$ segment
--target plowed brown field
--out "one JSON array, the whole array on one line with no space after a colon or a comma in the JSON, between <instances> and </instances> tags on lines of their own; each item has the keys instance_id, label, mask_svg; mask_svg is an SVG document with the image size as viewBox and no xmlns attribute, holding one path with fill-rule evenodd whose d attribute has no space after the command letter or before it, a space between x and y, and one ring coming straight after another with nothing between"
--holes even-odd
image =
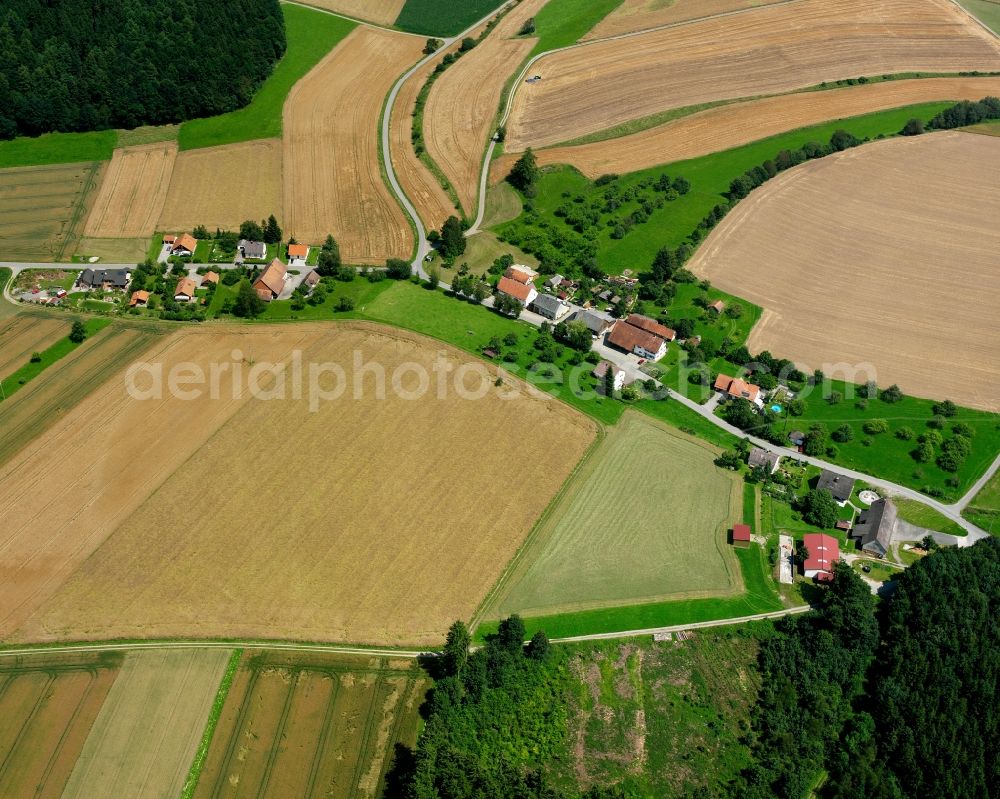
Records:
<instances>
[{"instance_id":1,"label":"plowed brown field","mask_svg":"<svg viewBox=\"0 0 1000 799\"><path fill-rule=\"evenodd\" d=\"M151 236L161 215L177 153L177 142L171 141L139 146L116 149L102 181L95 203L88 216L84 231L85 236L103 238L134 238Z\"/></svg>"},{"instance_id":2,"label":"plowed brown field","mask_svg":"<svg viewBox=\"0 0 1000 799\"><path fill-rule=\"evenodd\" d=\"M526 19L533 17L547 0L524 0L510 11L484 40L447 70L434 84L425 107L424 122L424 135L429 153L452 183L467 216L475 217L478 198L479 180L485 149L492 130L504 85L532 49L536 40L529 38L514 38Z\"/></svg>"},{"instance_id":3,"label":"plowed brown field","mask_svg":"<svg viewBox=\"0 0 1000 799\"><path fill-rule=\"evenodd\" d=\"M1000 304L1000 277L996 255L1000 250L1000 197L995 176L1000 173L1000 139L955 131L878 142L797 167L773 180L738 205L713 232L691 261L690 269L719 287L765 307L764 315L747 342L752 352L767 350L837 378L836 362L875 365L879 384L897 383L905 392L924 397L953 400L965 406L1000 411L995 385L1000 378L1000 326L991 323Z\"/></svg>"},{"instance_id":4,"label":"plowed brown field","mask_svg":"<svg viewBox=\"0 0 1000 799\"><path fill-rule=\"evenodd\" d=\"M7 636L69 577L147 498L247 400L193 401L172 398L156 403L135 401L128 396L123 372L102 375L108 381L42 436L38 436L0 468L0 507L4 507L4 523L0 541L0 636ZM255 358L282 358L294 347L314 341L319 334L316 328L296 328L283 334L248 335L237 331L198 336L185 332L161 343L143 357L171 360L180 351L187 361L207 370L212 362L228 361L233 349L250 340ZM55 377L86 382L79 373L91 352L107 356L112 366L124 371L126 364L114 358L114 345L124 346L142 333L138 329L109 330L45 373L55 370L51 384L38 378L1 406L4 433L15 428L11 421L31 426L35 413L44 417L50 403L68 402L61 392L49 397L49 386L56 390L62 384Z\"/></svg>"},{"instance_id":5,"label":"plowed brown field","mask_svg":"<svg viewBox=\"0 0 1000 799\"><path fill-rule=\"evenodd\" d=\"M582 41L610 37L690 20L698 19L783 2L790 0L665 0L625 0L618 8L599 22L592 30L582 37Z\"/></svg>"},{"instance_id":6,"label":"plowed brown field","mask_svg":"<svg viewBox=\"0 0 1000 799\"><path fill-rule=\"evenodd\" d=\"M945 72L1000 70L1000 42L948 0L802 0L788 4L763 7L750 12L700 21L617 40L590 43L542 58L533 69L544 78L536 84L518 86L507 128L507 149L515 151L563 142L667 110L718 100L778 93L838 79L866 75L914 71Z\"/></svg>"},{"instance_id":7,"label":"plowed brown field","mask_svg":"<svg viewBox=\"0 0 1000 799\"><path fill-rule=\"evenodd\" d=\"M829 121L907 105L938 100L980 99L986 95L1000 95L1000 76L903 80L779 96L712 108L632 135L583 145L547 148L536 152L539 165L560 163L571 164L590 177L611 173L625 173L717 152L792 130ZM505 178L518 156L513 154L497 159L491 170L491 180L495 183Z\"/></svg>"},{"instance_id":8,"label":"plowed brown field","mask_svg":"<svg viewBox=\"0 0 1000 799\"><path fill-rule=\"evenodd\" d=\"M405 0L302 0L305 4L352 17L367 20L379 24L391 26L398 17Z\"/></svg>"},{"instance_id":9,"label":"plowed brown field","mask_svg":"<svg viewBox=\"0 0 1000 799\"><path fill-rule=\"evenodd\" d=\"M425 41L417 37L361 26L353 31L293 88L284 106L284 125L283 129L285 230L300 240L317 242L331 233L337 238L343 257L349 263L380 263L388 257L408 257L413 247L412 231L398 202L383 180L379 159L378 134L384 99L401 73L418 60Z\"/></svg>"},{"instance_id":10,"label":"plowed brown field","mask_svg":"<svg viewBox=\"0 0 1000 799\"><path fill-rule=\"evenodd\" d=\"M34 352L46 349L68 333L70 329L70 321L49 316L19 314L0 324L0 378L5 377L27 363Z\"/></svg>"},{"instance_id":11,"label":"plowed brown field","mask_svg":"<svg viewBox=\"0 0 1000 799\"><path fill-rule=\"evenodd\" d=\"M400 369L405 364L446 374L468 362L468 357L428 339L375 325L318 325L186 333L175 336L160 356L167 367L233 346L233 337L248 336L240 348L262 363L274 347L301 348L303 364L338 362L349 376L345 395L310 412L308 398L244 402L235 416L225 402L119 402L121 389L114 385L96 406L107 409L102 433L77 433L67 424L69 440L86 439L90 446L69 451L56 438L32 469L14 463L0 477L3 503L21 530L33 525L42 542L60 528L62 547L119 523L117 530L15 637L21 639L98 638L212 635L427 644L440 640L454 618L469 618L596 434L593 422L558 402L531 397L520 383L504 387L511 398L464 399L449 387L441 399L436 378L430 393L417 400L391 389L416 390L417 377ZM64 520L57 497L82 490L84 480L96 500L72 520ZM377 378L357 372L356 359L385 368L385 399L378 399ZM38 477L59 474L61 489L39 488ZM531 448L510 430L531 430ZM511 474L525 490L511 501ZM17 501L26 494L44 498L42 513L35 502ZM363 401L353 400L355 380L361 379Z\"/></svg>"},{"instance_id":12,"label":"plowed brown field","mask_svg":"<svg viewBox=\"0 0 1000 799\"><path fill-rule=\"evenodd\" d=\"M391 138L390 143L393 166L400 184L423 222L428 229L438 229L449 216L457 213L453 203L434 175L420 160L415 153L411 137L413 115L417 97L427 78L441 59L436 58L425 65L407 80L398 92L391 119ZM458 47L457 43L440 55L455 51Z\"/></svg>"},{"instance_id":13,"label":"plowed brown field","mask_svg":"<svg viewBox=\"0 0 1000 799\"><path fill-rule=\"evenodd\" d=\"M236 229L246 219L262 219L273 213L281 222L282 218L282 152L280 139L254 141L185 151L177 156L170 185L157 228L169 232L188 231L200 223L209 228Z\"/></svg>"}]
</instances>

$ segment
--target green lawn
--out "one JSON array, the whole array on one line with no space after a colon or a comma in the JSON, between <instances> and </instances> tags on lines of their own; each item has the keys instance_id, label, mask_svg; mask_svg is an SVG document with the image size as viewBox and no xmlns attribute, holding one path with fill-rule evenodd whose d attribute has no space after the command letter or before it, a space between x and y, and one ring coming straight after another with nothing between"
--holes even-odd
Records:
<instances>
[{"instance_id":1,"label":"green lawn","mask_svg":"<svg viewBox=\"0 0 1000 799\"><path fill-rule=\"evenodd\" d=\"M322 303L318 305L307 304L300 310L294 310L290 301L270 302L259 319L263 321L290 320L328 320L351 315L364 314L369 305L383 292L390 288L393 284L388 280L372 283L365 279L358 279L350 283L339 282L333 283L329 292ZM337 303L344 297L348 297L353 300L356 310L352 313L336 311Z\"/></svg>"},{"instance_id":2,"label":"green lawn","mask_svg":"<svg viewBox=\"0 0 1000 799\"><path fill-rule=\"evenodd\" d=\"M627 269L644 271L648 269L657 250L665 246L678 247L713 207L723 200L731 181L747 170L773 157L782 149L796 149L810 141L828 142L834 131L843 127L859 138L895 135L912 116L929 119L952 103L938 102L917 105L840 120L785 133L736 148L698 158L656 167L622 176L621 186L628 188L665 173L672 178L682 176L691 183L691 191L653 211L645 224L637 225L621 239L611 238L612 229L602 224L597 229L597 265L610 274L617 274ZM571 198L581 195L586 203L605 191L571 167L552 167L544 170L533 204L542 222L558 233L576 239L583 238L553 212ZM519 226L528 226L523 217L499 227L502 237L518 241ZM528 227L529 232L538 234L538 225ZM622 214L632 210L632 205L625 205Z\"/></svg>"},{"instance_id":3,"label":"green lawn","mask_svg":"<svg viewBox=\"0 0 1000 799\"><path fill-rule=\"evenodd\" d=\"M955 474L940 469L934 462L918 463L911 454L917 446L916 437L931 430L928 424L933 418L933 401L906 396L898 403L887 403L879 399L868 400L865 409L858 408L857 398L860 388L832 381L831 390L842 393L844 400L832 405L817 394L809 397L802 393L807 408L801 417L788 416L778 423L781 430L808 430L812 423L822 424L829 434L845 423L854 431L852 440L845 443L831 442L838 448L836 457L823 456L827 460L920 490L929 489L940 492L945 501L955 501L979 478L1000 451L1000 415L982 411L960 408L956 416L946 420L945 428L939 431L945 439L950 437L953 424L964 423L973 429L972 451ZM875 419L885 419L889 429L885 433L870 435L864 432L863 423ZM896 436L903 427L911 430L914 437L908 440ZM950 479L958 482L957 486L947 484Z\"/></svg>"},{"instance_id":4,"label":"green lawn","mask_svg":"<svg viewBox=\"0 0 1000 799\"><path fill-rule=\"evenodd\" d=\"M35 137L22 137L0 142L0 168L107 160L111 158L116 143L117 133L114 129L82 133L50 133Z\"/></svg>"},{"instance_id":5,"label":"green lawn","mask_svg":"<svg viewBox=\"0 0 1000 799\"><path fill-rule=\"evenodd\" d=\"M501 0L464 0L460 3L453 0L407 0L395 22L396 27L409 32L438 36L455 36L501 5Z\"/></svg>"},{"instance_id":6,"label":"green lawn","mask_svg":"<svg viewBox=\"0 0 1000 799\"><path fill-rule=\"evenodd\" d=\"M532 55L568 46L575 43L605 17L621 4L623 0L549 0L538 13L535 18L537 43L531 54Z\"/></svg>"},{"instance_id":7,"label":"green lawn","mask_svg":"<svg viewBox=\"0 0 1000 799\"><path fill-rule=\"evenodd\" d=\"M286 28L287 50L272 73L257 92L248 106L222 115L188 121L182 124L178 136L180 150L213 146L261 138L280 137L282 132L282 111L285 99L294 84L355 28L357 23L333 15L283 2L282 7Z\"/></svg>"},{"instance_id":8,"label":"green lawn","mask_svg":"<svg viewBox=\"0 0 1000 799\"><path fill-rule=\"evenodd\" d=\"M481 230L467 239L466 253L456 259L456 265L467 264L471 272L482 275L486 273L489 268L498 257L508 253L514 257L515 262L537 268L538 260L533 256L524 252L513 245L500 242L493 233L487 230ZM442 280L450 283L457 270L442 268Z\"/></svg>"},{"instance_id":9,"label":"green lawn","mask_svg":"<svg viewBox=\"0 0 1000 799\"><path fill-rule=\"evenodd\" d=\"M29 362L8 376L4 378L2 383L3 389L0 400L7 399L40 374L47 368L77 348L81 345L73 342L66 336L39 354L41 359L37 362ZM90 319L85 321L86 334L88 339L111 323L111 319Z\"/></svg>"},{"instance_id":10,"label":"green lawn","mask_svg":"<svg viewBox=\"0 0 1000 799\"><path fill-rule=\"evenodd\" d=\"M981 528L996 535L1000 535L1000 471L998 471L975 496L963 512L963 516Z\"/></svg>"},{"instance_id":11,"label":"green lawn","mask_svg":"<svg viewBox=\"0 0 1000 799\"><path fill-rule=\"evenodd\" d=\"M965 529L958 524L952 521L934 509L917 501L909 499L894 499L893 501L897 509L899 518L909 523L935 531L961 537L966 535Z\"/></svg>"},{"instance_id":12,"label":"green lawn","mask_svg":"<svg viewBox=\"0 0 1000 799\"><path fill-rule=\"evenodd\" d=\"M994 0L958 0L959 4L979 19L996 33L1000 36L1000 4Z\"/></svg>"}]
</instances>

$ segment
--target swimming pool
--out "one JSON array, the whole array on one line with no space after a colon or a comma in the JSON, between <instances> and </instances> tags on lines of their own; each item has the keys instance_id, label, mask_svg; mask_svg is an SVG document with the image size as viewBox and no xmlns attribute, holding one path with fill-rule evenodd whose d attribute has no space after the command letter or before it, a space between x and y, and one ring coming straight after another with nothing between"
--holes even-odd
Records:
<instances>
[{"instance_id":1,"label":"swimming pool","mask_svg":"<svg viewBox=\"0 0 1000 799\"><path fill-rule=\"evenodd\" d=\"M771 410L775 413L780 413L782 410L782 406L779 404L774 404L771 406Z\"/></svg>"}]
</instances>

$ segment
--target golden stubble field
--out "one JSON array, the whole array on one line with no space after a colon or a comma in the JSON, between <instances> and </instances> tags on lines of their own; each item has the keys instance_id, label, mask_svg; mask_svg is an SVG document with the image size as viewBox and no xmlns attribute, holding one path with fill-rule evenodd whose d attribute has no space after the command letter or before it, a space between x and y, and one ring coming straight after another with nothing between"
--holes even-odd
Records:
<instances>
[{"instance_id":1,"label":"golden stubble field","mask_svg":"<svg viewBox=\"0 0 1000 799\"><path fill-rule=\"evenodd\" d=\"M43 351L69 333L70 325L68 320L46 315L20 314L0 323L0 378L5 377L28 363L33 353Z\"/></svg>"},{"instance_id":2,"label":"golden stubble field","mask_svg":"<svg viewBox=\"0 0 1000 799\"><path fill-rule=\"evenodd\" d=\"M116 149L109 164L84 228L84 236L102 238L136 238L152 236L162 211L177 154L177 142L171 141Z\"/></svg>"},{"instance_id":3,"label":"golden stubble field","mask_svg":"<svg viewBox=\"0 0 1000 799\"><path fill-rule=\"evenodd\" d=\"M526 20L533 17L547 0L523 0L499 22L487 37L440 76L430 91L424 114L424 135L429 153L451 181L467 216L474 217L477 207L479 182L485 149L492 130L504 85L534 46L536 38L514 38Z\"/></svg>"},{"instance_id":4,"label":"golden stubble field","mask_svg":"<svg viewBox=\"0 0 1000 799\"><path fill-rule=\"evenodd\" d=\"M266 139L185 151L177 156L165 202L159 218L158 229L170 232L190 231L194 226L202 224L209 228L236 229L246 219L263 219L272 213L282 222L282 145L279 139Z\"/></svg>"},{"instance_id":5,"label":"golden stubble field","mask_svg":"<svg viewBox=\"0 0 1000 799\"><path fill-rule=\"evenodd\" d=\"M1000 94L1000 77L957 77L902 80L778 96L712 108L632 135L581 145L546 148L535 152L539 165L572 164L591 179L609 173L625 173L718 152L802 127L821 124L831 119L844 118L936 100L978 100L985 96ZM496 183L505 179L518 156L510 153L495 161L491 171L491 180Z\"/></svg>"},{"instance_id":6,"label":"golden stubble field","mask_svg":"<svg viewBox=\"0 0 1000 799\"><path fill-rule=\"evenodd\" d=\"M398 17L406 0L306 0L305 4L314 7L387 26L391 26Z\"/></svg>"},{"instance_id":7,"label":"golden stubble field","mask_svg":"<svg viewBox=\"0 0 1000 799\"><path fill-rule=\"evenodd\" d=\"M946 72L1000 70L1000 42L948 0L798 0L791 3L767 6L744 13L698 21L617 40L594 42L550 55L538 61L534 69L544 80L518 86L507 128L507 150L514 152L568 141L664 111L714 101L790 91L841 78L913 71Z\"/></svg>"},{"instance_id":8,"label":"golden stubble field","mask_svg":"<svg viewBox=\"0 0 1000 799\"><path fill-rule=\"evenodd\" d=\"M602 20L582 38L583 41L605 38L701 18L730 13L786 1L781 0L625 0L620 6Z\"/></svg>"},{"instance_id":9,"label":"golden stubble field","mask_svg":"<svg viewBox=\"0 0 1000 799\"><path fill-rule=\"evenodd\" d=\"M236 344L260 363L271 351L300 347L304 363L337 361L352 375L354 353L387 369L385 400L378 400L373 376L362 401L353 400L353 392L310 413L308 399L248 400L237 408L225 403L123 401L120 386L108 386L94 406L106 408L107 430L82 432L91 407L70 418L48 446L31 448L0 472L1 501L10 508L21 551L57 546L65 551L58 580L50 578L44 561L21 579L37 581L55 594L23 625L9 637L19 640L177 636L248 636L422 645L438 642L453 619L470 617L597 433L593 422L558 402L528 396L527 388L508 379L504 397L465 400L452 391L414 401L392 391L391 378L401 364L458 369L469 358L422 337L372 325L315 325L236 331L187 331L170 338L159 357L168 364L198 359ZM85 490L90 500L83 510L58 498ZM414 390L415 374L397 375L403 389ZM84 562L78 550L94 552ZM70 577L67 561L78 567Z\"/></svg>"},{"instance_id":10,"label":"golden stubble field","mask_svg":"<svg viewBox=\"0 0 1000 799\"><path fill-rule=\"evenodd\" d=\"M717 286L762 306L766 311L747 342L751 352L766 350L837 377L827 363L874 363L880 385L897 383L905 392L992 411L1000 410L995 386L1000 376L1000 327L995 323L1000 294L997 254L1000 250L1000 198L995 177L1000 173L1000 139L958 132L944 132L874 143L797 167L770 181L737 206L712 233L689 264L690 270Z\"/></svg>"},{"instance_id":11,"label":"golden stubble field","mask_svg":"<svg viewBox=\"0 0 1000 799\"><path fill-rule=\"evenodd\" d=\"M413 245L413 233L399 204L383 180L379 156L379 127L384 99L399 76L420 59L425 39L364 26L355 29L291 90L283 110L283 156L284 229L301 241L319 242L332 233L337 240L346 263L382 263L388 257L408 257Z\"/></svg>"}]
</instances>

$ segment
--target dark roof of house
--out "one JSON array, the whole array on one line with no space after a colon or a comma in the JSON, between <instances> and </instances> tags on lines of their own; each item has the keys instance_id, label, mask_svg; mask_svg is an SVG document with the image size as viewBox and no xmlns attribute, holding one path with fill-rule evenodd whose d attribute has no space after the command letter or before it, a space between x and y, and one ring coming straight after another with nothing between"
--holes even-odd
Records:
<instances>
[{"instance_id":1,"label":"dark roof of house","mask_svg":"<svg viewBox=\"0 0 1000 799\"><path fill-rule=\"evenodd\" d=\"M748 457L748 464L751 468L760 467L765 467L773 471L780 459L780 455L758 447L753 447Z\"/></svg>"},{"instance_id":2,"label":"dark roof of house","mask_svg":"<svg viewBox=\"0 0 1000 799\"><path fill-rule=\"evenodd\" d=\"M129 270L125 269L100 269L96 270L88 268L82 271L78 281L80 284L93 287L102 285L106 282L116 287L124 288L128 284Z\"/></svg>"},{"instance_id":3,"label":"dark roof of house","mask_svg":"<svg viewBox=\"0 0 1000 799\"><path fill-rule=\"evenodd\" d=\"M244 253L244 257L252 259L264 259L266 256L266 244L261 241L254 241L241 239L238 243L237 248Z\"/></svg>"},{"instance_id":4,"label":"dark roof of house","mask_svg":"<svg viewBox=\"0 0 1000 799\"><path fill-rule=\"evenodd\" d=\"M867 509L861 512L859 519L852 532L852 537L858 538L861 549L884 556L888 552L894 530L897 513L894 505L888 500L883 499L875 502Z\"/></svg>"},{"instance_id":5,"label":"dark roof of house","mask_svg":"<svg viewBox=\"0 0 1000 799\"><path fill-rule=\"evenodd\" d=\"M823 470L817 484L817 489L825 489L829 491L838 502L844 502L850 498L854 488L855 480L834 472L827 470Z\"/></svg>"},{"instance_id":6,"label":"dark roof of house","mask_svg":"<svg viewBox=\"0 0 1000 799\"><path fill-rule=\"evenodd\" d=\"M799 444L803 442L805 438L805 434L801 431L795 430L788 434L788 439L794 443Z\"/></svg>"},{"instance_id":7,"label":"dark roof of house","mask_svg":"<svg viewBox=\"0 0 1000 799\"><path fill-rule=\"evenodd\" d=\"M667 341L673 341L676 337L676 332L662 324L651 318L640 314L630 314L626 319L628 323L652 333L663 338Z\"/></svg>"},{"instance_id":8,"label":"dark roof of house","mask_svg":"<svg viewBox=\"0 0 1000 799\"><path fill-rule=\"evenodd\" d=\"M302 282L311 287L317 285L320 281L320 276L316 270L311 270L305 277Z\"/></svg>"},{"instance_id":9,"label":"dark roof of house","mask_svg":"<svg viewBox=\"0 0 1000 799\"><path fill-rule=\"evenodd\" d=\"M555 315L566 306L562 301L555 297L545 294L539 294L532 302L532 307Z\"/></svg>"},{"instance_id":10,"label":"dark roof of house","mask_svg":"<svg viewBox=\"0 0 1000 799\"><path fill-rule=\"evenodd\" d=\"M657 353L665 344L664 339L654 334L621 320L614 325L608 339L609 343L632 354L637 346L647 352Z\"/></svg>"},{"instance_id":11,"label":"dark roof of house","mask_svg":"<svg viewBox=\"0 0 1000 799\"><path fill-rule=\"evenodd\" d=\"M573 315L570 321L581 321L595 334L600 334L614 323L614 318L608 314L599 311L591 310L582 310Z\"/></svg>"}]
</instances>

